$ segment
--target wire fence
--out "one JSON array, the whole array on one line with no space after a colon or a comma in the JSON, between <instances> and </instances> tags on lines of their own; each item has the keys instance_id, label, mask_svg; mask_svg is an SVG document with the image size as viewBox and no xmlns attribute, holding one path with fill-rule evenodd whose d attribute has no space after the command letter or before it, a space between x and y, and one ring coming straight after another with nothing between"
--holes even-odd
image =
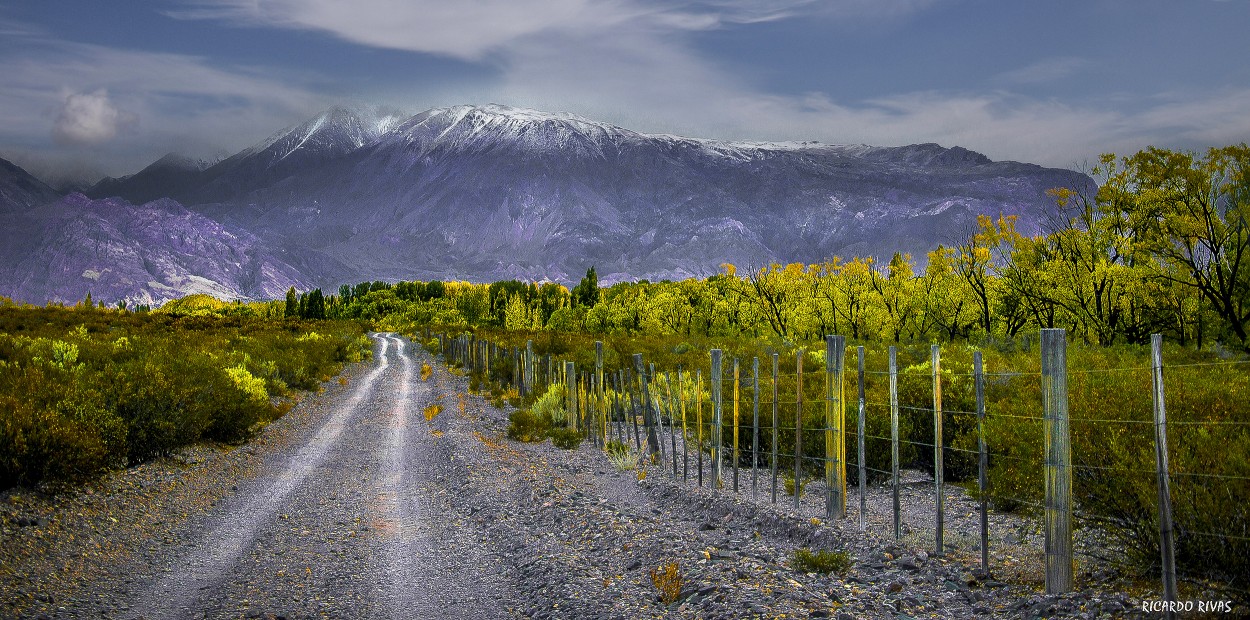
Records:
<instances>
[{"instance_id":1,"label":"wire fence","mask_svg":"<svg viewBox=\"0 0 1250 620\"><path fill-rule=\"evenodd\" d=\"M565 385L569 426L600 447L630 454L682 482L778 504L804 517L857 520L861 528L884 528L898 538L929 544L935 554L978 552L986 576L997 568L990 562L990 547L1028 544L1020 535L989 532L989 511L1042 516L1046 590L1058 592L1073 589L1073 555L1109 560L1106 549L1122 549L1118 560L1158 566L1165 600L1176 600L1176 577L1224 578L1231 590L1244 592L1250 559L1250 361L1163 364L1157 336L1150 365L1090 369L1066 358L1066 346L1042 351L1042 369L983 369L981 353L944 369L941 350L935 344L930 360L899 369L892 346L887 369L865 367L863 346L848 355L840 336L827 338L825 356L814 364L805 350L766 359L727 359L714 349L707 367L657 369L637 355L624 368L604 369L600 347L594 368L581 370L526 349L439 335L446 359L527 394Z\"/></svg>"}]
</instances>

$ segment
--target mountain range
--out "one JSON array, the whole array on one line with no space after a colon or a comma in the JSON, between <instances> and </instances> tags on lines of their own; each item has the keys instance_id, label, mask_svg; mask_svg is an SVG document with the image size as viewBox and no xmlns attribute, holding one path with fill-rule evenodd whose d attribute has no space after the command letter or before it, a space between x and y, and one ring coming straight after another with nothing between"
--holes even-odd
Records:
<instances>
[{"instance_id":1,"label":"mountain range","mask_svg":"<svg viewBox=\"0 0 1250 620\"><path fill-rule=\"evenodd\" d=\"M573 283L593 264L604 281L676 278L711 274L725 261L744 267L776 262L818 262L836 255L888 257L900 250L921 258L937 244L961 242L974 228L977 215L1016 215L1021 232L1036 234L1056 210L1046 190L1055 187L1092 187L1092 179L1075 171L996 161L964 148L922 144L900 147L838 146L809 142L732 142L640 133L568 114L485 105L431 109L411 117L391 109L335 107L214 164L171 154L131 176L105 179L80 194L62 196L6 161L0 168L0 236L8 237L0 268L0 294L31 302L74 301L90 290L96 299L158 302L190 292L210 292L228 298L265 298L283 290L379 279L553 280Z\"/></svg>"}]
</instances>

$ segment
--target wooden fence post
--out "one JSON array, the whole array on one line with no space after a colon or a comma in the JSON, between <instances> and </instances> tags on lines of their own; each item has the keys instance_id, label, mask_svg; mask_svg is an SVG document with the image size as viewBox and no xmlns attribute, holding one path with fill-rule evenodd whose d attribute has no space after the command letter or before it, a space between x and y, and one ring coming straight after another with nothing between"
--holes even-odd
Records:
<instances>
[{"instance_id":1,"label":"wooden fence post","mask_svg":"<svg viewBox=\"0 0 1250 620\"><path fill-rule=\"evenodd\" d=\"M677 370L678 382L678 399L682 421L683 475L683 482L688 481L689 456L688 449L688 434L686 402L684 395L683 368L679 365Z\"/></svg>"},{"instance_id":2,"label":"wooden fence post","mask_svg":"<svg viewBox=\"0 0 1250 620\"><path fill-rule=\"evenodd\" d=\"M1066 346L1066 331L1062 329L1041 329L1041 379L1044 416L1045 482L1045 557L1046 565L1045 582L1047 594L1067 593L1073 588L1073 541L1071 525L1072 513L1071 496L1072 480L1067 381Z\"/></svg>"},{"instance_id":3,"label":"wooden fence post","mask_svg":"<svg viewBox=\"0 0 1250 620\"><path fill-rule=\"evenodd\" d=\"M603 345L602 341L595 341L595 357L596 397L598 404L600 413L599 417L602 427L600 432L602 445L606 447L608 440L608 430L606 396L606 390L604 384L603 357Z\"/></svg>"},{"instance_id":4,"label":"wooden fence post","mask_svg":"<svg viewBox=\"0 0 1250 620\"><path fill-rule=\"evenodd\" d=\"M1152 374L1158 495L1158 506L1163 593L1164 601L1175 602L1178 596L1175 569L1173 527L1170 494L1170 487L1163 376L1162 345L1162 334L1151 334L1152 354ZM1174 612L1169 612L1167 616L1174 616Z\"/></svg>"},{"instance_id":5,"label":"wooden fence post","mask_svg":"<svg viewBox=\"0 0 1250 620\"><path fill-rule=\"evenodd\" d=\"M795 415L796 425L795 431L796 435L794 469L794 507L797 512L800 507L802 476L802 403L802 381L803 351L801 347L796 353L796 411Z\"/></svg>"},{"instance_id":6,"label":"wooden fence post","mask_svg":"<svg viewBox=\"0 0 1250 620\"><path fill-rule=\"evenodd\" d=\"M985 383L983 369L983 357L981 351L975 351L973 356L975 381L978 446L978 479L980 519L980 536L982 575L987 579L989 575L988 554L988 513L987 509L988 473L988 453L985 435Z\"/></svg>"},{"instance_id":7,"label":"wooden fence post","mask_svg":"<svg viewBox=\"0 0 1250 620\"><path fill-rule=\"evenodd\" d=\"M641 454L642 450L638 424L638 406L637 402L640 398L633 379L629 374L629 370L626 368L625 373L626 389L629 394L630 406L630 415L635 441L637 451Z\"/></svg>"},{"instance_id":8,"label":"wooden fence post","mask_svg":"<svg viewBox=\"0 0 1250 620\"><path fill-rule=\"evenodd\" d=\"M759 358L754 356L752 370L753 407L752 444L751 458L752 462L752 501L757 503L758 497L759 439Z\"/></svg>"},{"instance_id":9,"label":"wooden fence post","mask_svg":"<svg viewBox=\"0 0 1250 620\"><path fill-rule=\"evenodd\" d=\"M733 448L732 452L733 464L733 489L736 494L739 490L739 477L740 443L739 439L740 427L740 417L739 413L740 395L740 385L739 360L735 357L733 361Z\"/></svg>"},{"instance_id":10,"label":"wooden fence post","mask_svg":"<svg viewBox=\"0 0 1250 620\"><path fill-rule=\"evenodd\" d=\"M577 392L575 366L574 362L570 361L565 361L565 371L567 414L567 426L572 429L577 429L577 421L576 402Z\"/></svg>"},{"instance_id":11,"label":"wooden fence post","mask_svg":"<svg viewBox=\"0 0 1250 620\"><path fill-rule=\"evenodd\" d=\"M865 439L866 425L865 374L865 350L863 346L857 346L858 366L858 413L857 422L859 493L859 530L866 531L866 443Z\"/></svg>"},{"instance_id":12,"label":"wooden fence post","mask_svg":"<svg viewBox=\"0 0 1250 620\"><path fill-rule=\"evenodd\" d=\"M826 519L845 518L846 512L846 505L844 397L845 357L845 338L840 335L826 335L825 367L826 371L825 426L825 471L826 493Z\"/></svg>"},{"instance_id":13,"label":"wooden fence post","mask_svg":"<svg viewBox=\"0 0 1250 620\"><path fill-rule=\"evenodd\" d=\"M649 393L646 374L646 368L643 362L642 354L634 354L633 358L636 374L637 372L640 392L640 399L649 453L653 455L661 452L659 440L656 434L655 421L651 411L652 403Z\"/></svg>"},{"instance_id":14,"label":"wooden fence post","mask_svg":"<svg viewBox=\"0 0 1250 620\"><path fill-rule=\"evenodd\" d=\"M678 473L678 469L676 449L677 448L675 426L675 420L676 408L673 402L672 382L670 374L666 371L664 374L666 393L666 408L669 412L670 452L672 463L673 476L676 480Z\"/></svg>"},{"instance_id":15,"label":"wooden fence post","mask_svg":"<svg viewBox=\"0 0 1250 620\"><path fill-rule=\"evenodd\" d=\"M897 386L897 346L889 346L889 389L891 432L891 472L893 503L893 514L894 536L897 541L901 538L901 516L899 471L900 467L899 424L899 408Z\"/></svg>"},{"instance_id":16,"label":"wooden fence post","mask_svg":"<svg viewBox=\"0 0 1250 620\"><path fill-rule=\"evenodd\" d=\"M943 431L941 381L940 358L940 346L935 344L931 348L933 392L934 458L935 505L936 509L935 522L935 555L940 556L944 554L944 506Z\"/></svg>"},{"instance_id":17,"label":"wooden fence post","mask_svg":"<svg viewBox=\"0 0 1250 620\"><path fill-rule=\"evenodd\" d=\"M523 383L521 391L521 395L527 395L533 392L534 373L533 350L533 340L527 338L523 364Z\"/></svg>"},{"instance_id":18,"label":"wooden fence post","mask_svg":"<svg viewBox=\"0 0 1250 620\"><path fill-rule=\"evenodd\" d=\"M779 357L777 353L773 353L771 357L772 365L772 415L771 470L771 500L773 504L777 504L778 476L778 455L779 433L778 373L779 365Z\"/></svg>"},{"instance_id":19,"label":"wooden fence post","mask_svg":"<svg viewBox=\"0 0 1250 620\"><path fill-rule=\"evenodd\" d=\"M713 413L713 427L711 431L712 436L711 461L712 474L711 485L712 489L719 489L721 480L721 460L720 456L722 427L721 421L722 353L721 349L711 349L711 382Z\"/></svg>"},{"instance_id":20,"label":"wooden fence post","mask_svg":"<svg viewBox=\"0 0 1250 620\"><path fill-rule=\"evenodd\" d=\"M666 459L666 453L662 439L664 429L663 424L663 412L658 403L657 396L651 393L657 376L654 363L649 363L649 372L644 379L644 398L647 403L647 411L651 413L651 433L656 435L656 440L651 453L656 454L655 448L658 448L660 472L664 470L663 466ZM650 444L650 433L648 439Z\"/></svg>"},{"instance_id":21,"label":"wooden fence post","mask_svg":"<svg viewBox=\"0 0 1250 620\"><path fill-rule=\"evenodd\" d=\"M702 384L701 369L696 369L695 399L696 411L697 440L698 454L697 462L698 470L698 483L701 488L703 484L704 459L703 456L703 423L702 400Z\"/></svg>"}]
</instances>

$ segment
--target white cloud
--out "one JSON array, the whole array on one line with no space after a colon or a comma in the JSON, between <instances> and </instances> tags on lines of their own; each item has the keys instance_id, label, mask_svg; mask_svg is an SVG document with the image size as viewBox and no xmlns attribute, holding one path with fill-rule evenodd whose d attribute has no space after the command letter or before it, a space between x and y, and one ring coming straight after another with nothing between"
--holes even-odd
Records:
<instances>
[{"instance_id":1,"label":"white cloud","mask_svg":"<svg viewBox=\"0 0 1250 620\"><path fill-rule=\"evenodd\" d=\"M134 115L118 109L110 99L107 90L99 89L90 93L66 93L53 128L53 136L59 143L85 145L102 143L113 138L121 128L133 125L137 120Z\"/></svg>"},{"instance_id":2,"label":"white cloud","mask_svg":"<svg viewBox=\"0 0 1250 620\"><path fill-rule=\"evenodd\" d=\"M300 84L297 76L277 76L260 68L212 66L206 59L185 55L127 50L37 37L0 53L6 87L0 90L0 143L6 153L20 153L50 169L58 159L77 166L82 155L56 150L48 141L49 134L58 143L89 151L102 161L106 173L115 175L137 171L165 152L175 150L202 157L223 149L233 152L335 101Z\"/></svg>"}]
</instances>

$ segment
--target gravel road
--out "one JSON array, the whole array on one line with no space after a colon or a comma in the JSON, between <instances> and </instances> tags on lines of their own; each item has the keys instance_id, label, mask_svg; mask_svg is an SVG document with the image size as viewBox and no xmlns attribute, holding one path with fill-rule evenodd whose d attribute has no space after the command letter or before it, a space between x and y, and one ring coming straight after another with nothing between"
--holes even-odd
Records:
<instances>
[{"instance_id":1,"label":"gravel road","mask_svg":"<svg viewBox=\"0 0 1250 620\"><path fill-rule=\"evenodd\" d=\"M929 558L922 539L894 542L874 518L875 532L860 533L853 520L824 525L787 508L686 484L658 466L645 465L647 475L618 471L589 443L574 451L505 440L507 415L469 392L465 379L446 370L431 356L395 334L376 334L373 360L348 370L241 448L202 446L166 460L115 473L76 492L9 491L0 496L0 617L157 619L174 618L655 618L823 617L856 618L945 617L1125 617L1136 603L1112 582L1064 596L1043 596L1032 582L1007 583L977 576L968 558L956 552ZM855 566L843 576L798 573L788 565L798 547L846 550ZM648 571L675 562L684 581L677 602L661 603ZM884 491L868 498L876 506L890 501Z\"/></svg>"}]
</instances>

